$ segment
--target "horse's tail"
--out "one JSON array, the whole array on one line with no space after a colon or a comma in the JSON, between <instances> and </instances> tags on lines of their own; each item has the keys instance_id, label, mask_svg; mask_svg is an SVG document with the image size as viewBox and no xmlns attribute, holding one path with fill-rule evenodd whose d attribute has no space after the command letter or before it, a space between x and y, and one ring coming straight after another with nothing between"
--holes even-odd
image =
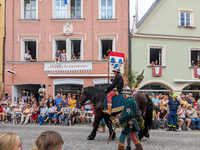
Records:
<instances>
[{"instance_id":1,"label":"horse's tail","mask_svg":"<svg viewBox=\"0 0 200 150\"><path fill-rule=\"evenodd\" d=\"M145 124L150 127L152 124L152 117L153 107L153 103L149 96L146 94L145 95L148 101L148 103L145 115Z\"/></svg>"}]
</instances>

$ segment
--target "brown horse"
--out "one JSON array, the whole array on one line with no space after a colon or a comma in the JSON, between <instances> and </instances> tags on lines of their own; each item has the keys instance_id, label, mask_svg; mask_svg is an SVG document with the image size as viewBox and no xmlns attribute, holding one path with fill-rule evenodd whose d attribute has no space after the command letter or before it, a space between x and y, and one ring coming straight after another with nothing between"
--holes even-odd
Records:
<instances>
[{"instance_id":1,"label":"brown horse","mask_svg":"<svg viewBox=\"0 0 200 150\"><path fill-rule=\"evenodd\" d=\"M79 99L77 102L77 106L80 102L81 105L84 105L87 100L91 100L92 104L93 102L95 116L95 120L91 134L87 137L88 140L92 140L95 138L97 129L102 118L104 118L105 121L107 126L109 129L110 137L113 131L112 124L112 122L109 115L103 113L104 107L103 102L104 104L104 100L107 94L105 91L105 90L95 87L92 86L84 88L82 92L81 91L79 95ZM149 115L152 120L152 111L150 115L151 108L149 108L147 107L152 107L153 110L153 104L149 106L149 102L146 96L140 93L137 93L136 96L136 101L139 107L145 115L144 117L146 121L150 120L149 117ZM142 132L141 137L146 136L147 136L148 130L148 125L152 123L151 122L149 123L145 123L145 129L144 136ZM111 138L113 140L116 136L116 134L114 133ZM112 116L116 116L119 112L117 113L111 114Z\"/></svg>"}]
</instances>

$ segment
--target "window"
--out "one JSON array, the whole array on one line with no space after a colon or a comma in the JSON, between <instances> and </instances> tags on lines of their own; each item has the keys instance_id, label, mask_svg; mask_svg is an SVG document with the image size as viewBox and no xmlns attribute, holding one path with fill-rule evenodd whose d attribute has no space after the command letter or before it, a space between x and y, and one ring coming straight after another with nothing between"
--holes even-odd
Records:
<instances>
[{"instance_id":1,"label":"window","mask_svg":"<svg viewBox=\"0 0 200 150\"><path fill-rule=\"evenodd\" d=\"M190 10L179 10L179 26L186 27L194 27L194 11Z\"/></svg>"},{"instance_id":2,"label":"window","mask_svg":"<svg viewBox=\"0 0 200 150\"><path fill-rule=\"evenodd\" d=\"M81 40L71 40L71 53L72 59L81 59L81 53L80 55L81 51Z\"/></svg>"},{"instance_id":3,"label":"window","mask_svg":"<svg viewBox=\"0 0 200 150\"><path fill-rule=\"evenodd\" d=\"M55 18L66 18L66 3L65 5L64 0L55 0Z\"/></svg>"},{"instance_id":4,"label":"window","mask_svg":"<svg viewBox=\"0 0 200 150\"><path fill-rule=\"evenodd\" d=\"M66 41L60 40L61 41L56 41L56 51L59 50L64 51L62 50L66 50Z\"/></svg>"},{"instance_id":5,"label":"window","mask_svg":"<svg viewBox=\"0 0 200 150\"><path fill-rule=\"evenodd\" d=\"M106 90L108 86L108 84L96 84L93 86ZM109 85L111 85L110 83Z\"/></svg>"},{"instance_id":6,"label":"window","mask_svg":"<svg viewBox=\"0 0 200 150\"><path fill-rule=\"evenodd\" d=\"M148 59L147 63L148 61L148 67L150 64L150 67L153 62L156 66L156 64L157 62L157 65L164 66L166 65L166 57L165 59L166 55L166 46L156 45L148 45Z\"/></svg>"},{"instance_id":7,"label":"window","mask_svg":"<svg viewBox=\"0 0 200 150\"><path fill-rule=\"evenodd\" d=\"M197 65L198 61L200 61L200 49L198 50L191 50L191 59L190 63L191 63L193 60L195 65ZM192 64L190 64L190 65L191 65Z\"/></svg>"},{"instance_id":8,"label":"window","mask_svg":"<svg viewBox=\"0 0 200 150\"><path fill-rule=\"evenodd\" d=\"M36 19L36 0L24 0L24 19Z\"/></svg>"},{"instance_id":9,"label":"window","mask_svg":"<svg viewBox=\"0 0 200 150\"><path fill-rule=\"evenodd\" d=\"M71 18L81 18L81 0L71 0Z\"/></svg>"},{"instance_id":10,"label":"window","mask_svg":"<svg viewBox=\"0 0 200 150\"><path fill-rule=\"evenodd\" d=\"M113 49L113 40L101 40L101 59L109 59L107 58L108 54L107 51L110 50L112 51Z\"/></svg>"},{"instance_id":11,"label":"window","mask_svg":"<svg viewBox=\"0 0 200 150\"><path fill-rule=\"evenodd\" d=\"M65 95L67 95L69 93L73 94L77 94L78 91L83 88L83 85L79 84L81 85L77 84L58 84L60 85L55 85L55 95L59 93Z\"/></svg>"},{"instance_id":12,"label":"window","mask_svg":"<svg viewBox=\"0 0 200 150\"><path fill-rule=\"evenodd\" d=\"M100 15L99 18L102 19L113 19L115 14L113 13L115 12L114 9L115 4L115 0L100 0L100 5L99 12L100 10L99 15Z\"/></svg>"},{"instance_id":13,"label":"window","mask_svg":"<svg viewBox=\"0 0 200 150\"><path fill-rule=\"evenodd\" d=\"M30 54L32 58L33 59L34 59L38 58L37 41L36 39L22 39L21 48L21 61L25 61L25 54L26 54L28 50L30 50Z\"/></svg>"}]
</instances>

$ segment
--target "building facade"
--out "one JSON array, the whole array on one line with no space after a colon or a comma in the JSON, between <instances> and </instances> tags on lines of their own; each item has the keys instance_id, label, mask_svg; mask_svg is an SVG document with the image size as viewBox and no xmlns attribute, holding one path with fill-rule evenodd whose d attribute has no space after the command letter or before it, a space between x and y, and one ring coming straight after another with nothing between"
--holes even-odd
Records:
<instances>
[{"instance_id":1,"label":"building facade","mask_svg":"<svg viewBox=\"0 0 200 150\"><path fill-rule=\"evenodd\" d=\"M108 69L108 61L106 58L108 48L116 52L125 53L125 56L128 56L128 0L67 0L67 5L64 0L19 0L17 1L6 1L6 33L5 56L5 62L6 68L12 68L13 74L5 71L5 90L8 91L14 101L21 95L23 90L28 95L37 94L40 84L44 84L48 94L54 95L57 93L67 94L68 92L75 93L80 88L90 86L104 86L108 83L107 79ZM67 60L59 63L54 63L55 54L58 50L66 50ZM25 54L29 49L33 59L37 58L37 62L30 62L25 60Z\"/></svg>"},{"instance_id":2,"label":"building facade","mask_svg":"<svg viewBox=\"0 0 200 150\"><path fill-rule=\"evenodd\" d=\"M143 17L136 25L135 21L133 26L132 43L132 69L140 73L144 68L144 79L139 88L138 89L139 91L149 93L161 93L168 94L173 91L178 94L182 93L182 92L186 94L191 92L195 94L195 95L200 94L200 79L199 81L200 69L197 67L192 67L191 63L193 59L196 66L200 58L200 11L198 7L200 1L196 0L189 1L185 0L173 1L175 0L156 0L154 3ZM158 61L158 65L152 68L152 62Z\"/></svg>"},{"instance_id":3,"label":"building facade","mask_svg":"<svg viewBox=\"0 0 200 150\"><path fill-rule=\"evenodd\" d=\"M4 0L0 0L0 83L3 79L3 45L4 31L4 20L5 12L4 14L5 10L5 2Z\"/></svg>"}]
</instances>

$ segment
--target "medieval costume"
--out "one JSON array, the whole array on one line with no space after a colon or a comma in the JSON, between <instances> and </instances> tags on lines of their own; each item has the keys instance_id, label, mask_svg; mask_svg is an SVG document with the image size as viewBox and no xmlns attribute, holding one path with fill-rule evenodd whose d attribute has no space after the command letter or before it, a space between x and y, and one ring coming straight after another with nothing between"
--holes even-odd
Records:
<instances>
[{"instance_id":1,"label":"medieval costume","mask_svg":"<svg viewBox=\"0 0 200 150\"><path fill-rule=\"evenodd\" d=\"M118 67L113 70L113 71L115 74L115 78L111 80L112 82L112 84L108 87L106 91L110 93L107 96L107 109L109 110L104 110L104 113L108 113L106 114L110 115L112 111L112 97L116 96L114 95L120 95L118 94L122 92L122 89L124 85L124 81L121 75L120 74L120 68Z\"/></svg>"}]
</instances>

